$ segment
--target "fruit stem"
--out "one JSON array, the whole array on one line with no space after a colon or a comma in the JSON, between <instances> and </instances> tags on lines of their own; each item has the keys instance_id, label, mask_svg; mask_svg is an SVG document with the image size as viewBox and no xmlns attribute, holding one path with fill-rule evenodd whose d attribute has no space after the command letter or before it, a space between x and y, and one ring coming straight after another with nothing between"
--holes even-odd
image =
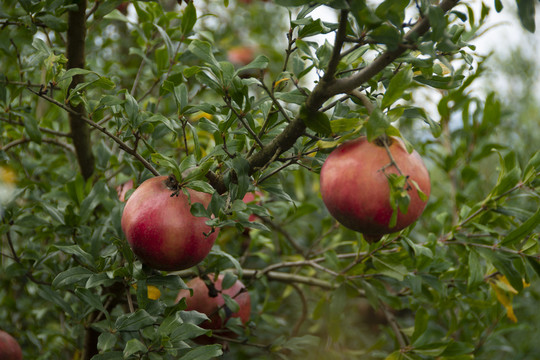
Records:
<instances>
[{"instance_id":1,"label":"fruit stem","mask_svg":"<svg viewBox=\"0 0 540 360\"><path fill-rule=\"evenodd\" d=\"M393 140L385 134L374 140L374 141L378 146L384 146L388 156L390 160L390 163L389 163L382 168L383 174L385 169L389 167L394 166L398 172L400 176L405 176L406 189L407 191L413 188L409 182L409 175L404 175L400 168L399 167L392 154L389 146L393 144ZM380 142L381 145L380 144L376 142Z\"/></svg>"},{"instance_id":2,"label":"fruit stem","mask_svg":"<svg viewBox=\"0 0 540 360\"><path fill-rule=\"evenodd\" d=\"M169 189L174 192L171 195L171 197L178 196L181 187L179 183L174 174L170 174L164 182L164 183L167 187Z\"/></svg>"}]
</instances>

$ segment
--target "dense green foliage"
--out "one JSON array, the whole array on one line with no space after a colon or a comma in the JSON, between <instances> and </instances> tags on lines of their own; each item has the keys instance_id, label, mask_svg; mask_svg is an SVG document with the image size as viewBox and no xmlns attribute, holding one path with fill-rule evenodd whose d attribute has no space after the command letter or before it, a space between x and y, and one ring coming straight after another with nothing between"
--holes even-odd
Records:
<instances>
[{"instance_id":1,"label":"dense green foliage","mask_svg":"<svg viewBox=\"0 0 540 360\"><path fill-rule=\"evenodd\" d=\"M502 10L500 1L473 8L469 1L387 0L374 4L353 0L205 1L133 1L123 13L119 1L89 1L83 17L71 22L75 10L87 1L53 0L3 0L0 9L0 328L17 337L27 359L208 359L218 356L231 359L301 358L326 359L539 359L537 302L539 298L540 153L534 102L517 105L495 92L470 91L486 72L486 62L470 43L483 31L489 12ZM383 135L400 136L422 155L431 174L432 192L425 212L415 225L370 244L361 235L339 225L328 213L319 195L319 172L329 152L342 142L364 134L371 140ZM131 180L138 184L154 175L174 173L184 186L213 194L210 207L193 206L191 213L213 217L209 223L221 230L211 254L197 267L177 273L158 272L140 264L131 251L119 226L124 204L118 198L117 187ZM174 303L177 293L192 276L226 271L242 279L252 298L251 320L246 328L233 318L227 324L238 337L216 335L222 342L203 346L192 340L208 331L199 327L205 316L185 310L185 302ZM520 19L525 29L534 31L534 2L518 1ZM235 64L227 51L246 45L255 53L250 63ZM338 16L335 23L312 18L312 11L321 5ZM261 201L246 205L242 200L246 192L262 191ZM408 199L398 185L392 194L400 206ZM82 56L84 69L67 60L70 52ZM85 34L84 53L77 52L77 32Z\"/></svg>"}]
</instances>

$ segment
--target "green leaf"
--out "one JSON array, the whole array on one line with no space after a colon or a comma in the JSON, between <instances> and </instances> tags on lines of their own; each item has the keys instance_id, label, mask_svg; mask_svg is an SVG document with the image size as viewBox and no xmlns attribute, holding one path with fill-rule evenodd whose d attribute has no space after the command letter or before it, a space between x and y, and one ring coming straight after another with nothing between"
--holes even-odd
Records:
<instances>
[{"instance_id":1,"label":"green leaf","mask_svg":"<svg viewBox=\"0 0 540 360\"><path fill-rule=\"evenodd\" d=\"M406 237L404 237L404 239L407 243L413 250L416 256L419 256L423 255L431 259L433 259L433 253L431 249L425 246L416 243L410 239Z\"/></svg>"},{"instance_id":2,"label":"green leaf","mask_svg":"<svg viewBox=\"0 0 540 360\"><path fill-rule=\"evenodd\" d=\"M512 258L504 254L497 252L494 248L494 250L482 248L478 248L477 250L484 258L492 263L494 267L504 275L508 280L510 284L516 291L520 292L523 288L523 280L522 276L519 272L515 267L513 263Z\"/></svg>"},{"instance_id":3,"label":"green leaf","mask_svg":"<svg viewBox=\"0 0 540 360\"><path fill-rule=\"evenodd\" d=\"M298 34L298 38L304 38L316 35L327 33L331 31L331 29L324 24L321 20L321 19L314 20L310 18L306 18L310 20L306 25L301 28Z\"/></svg>"},{"instance_id":4,"label":"green leaf","mask_svg":"<svg viewBox=\"0 0 540 360\"><path fill-rule=\"evenodd\" d=\"M215 190L211 185L204 181L199 180L195 180L187 183L185 186L191 189L201 192L212 194L216 191Z\"/></svg>"},{"instance_id":5,"label":"green leaf","mask_svg":"<svg viewBox=\"0 0 540 360\"><path fill-rule=\"evenodd\" d=\"M91 360L124 360L123 352L119 351L110 351L112 352L108 352L101 354L96 355L91 358Z\"/></svg>"},{"instance_id":6,"label":"green leaf","mask_svg":"<svg viewBox=\"0 0 540 360\"><path fill-rule=\"evenodd\" d=\"M177 127L177 125L170 119L161 114L157 113L159 114L154 114L150 117L144 120L144 122L153 123L157 123L165 125L172 133L176 133Z\"/></svg>"},{"instance_id":7,"label":"green leaf","mask_svg":"<svg viewBox=\"0 0 540 360\"><path fill-rule=\"evenodd\" d=\"M242 277L243 270L239 262L236 258L229 254L221 250L214 248L210 251L211 256L212 255L213 255L227 258L235 268L237 270L239 277Z\"/></svg>"},{"instance_id":8,"label":"green leaf","mask_svg":"<svg viewBox=\"0 0 540 360\"><path fill-rule=\"evenodd\" d=\"M94 309L98 310L105 314L108 318L108 312L103 305L103 304L100 298L97 294L92 293L92 291L88 289L82 288L77 288L75 291L75 295L89 305Z\"/></svg>"},{"instance_id":9,"label":"green leaf","mask_svg":"<svg viewBox=\"0 0 540 360\"><path fill-rule=\"evenodd\" d=\"M443 11L441 7L437 6L430 6L428 10L428 16L432 31L431 41L432 40L436 42L443 38L445 29L447 25L445 16Z\"/></svg>"},{"instance_id":10,"label":"green leaf","mask_svg":"<svg viewBox=\"0 0 540 360\"><path fill-rule=\"evenodd\" d=\"M173 158L159 153L153 153L151 156L152 162L153 162L162 166L166 168L169 172L173 173L176 177L178 181L181 181L182 177L182 175L177 163L176 162Z\"/></svg>"},{"instance_id":11,"label":"green leaf","mask_svg":"<svg viewBox=\"0 0 540 360\"><path fill-rule=\"evenodd\" d=\"M192 30L197 20L197 17L196 8L193 2L190 1L185 8L181 23L181 30L184 37L186 37Z\"/></svg>"},{"instance_id":12,"label":"green leaf","mask_svg":"<svg viewBox=\"0 0 540 360\"><path fill-rule=\"evenodd\" d=\"M384 360L404 360L402 352L399 350L397 350L388 355Z\"/></svg>"},{"instance_id":13,"label":"green leaf","mask_svg":"<svg viewBox=\"0 0 540 360\"><path fill-rule=\"evenodd\" d=\"M363 120L356 118L344 118L340 119L335 119L330 122L332 133L337 134L350 131L359 131L363 125Z\"/></svg>"},{"instance_id":14,"label":"green leaf","mask_svg":"<svg viewBox=\"0 0 540 360\"><path fill-rule=\"evenodd\" d=\"M97 347L99 351L105 352L112 349L114 346L118 341L118 340L115 335L109 332L104 332L99 335Z\"/></svg>"},{"instance_id":15,"label":"green leaf","mask_svg":"<svg viewBox=\"0 0 540 360\"><path fill-rule=\"evenodd\" d=\"M428 327L429 319L429 315L425 308L421 307L416 310L415 318L414 331L411 340L412 341L414 347L414 342L418 339L425 333Z\"/></svg>"},{"instance_id":16,"label":"green leaf","mask_svg":"<svg viewBox=\"0 0 540 360\"><path fill-rule=\"evenodd\" d=\"M130 94L126 92L125 94L126 100L124 104L124 108L126 112L126 114L128 118L132 124L136 125L139 115L139 106L137 102L134 97Z\"/></svg>"},{"instance_id":17,"label":"green leaf","mask_svg":"<svg viewBox=\"0 0 540 360\"><path fill-rule=\"evenodd\" d=\"M144 353L148 350L146 346L139 340L135 338L128 340L124 348L123 353L124 357L127 358L139 352Z\"/></svg>"},{"instance_id":18,"label":"green leaf","mask_svg":"<svg viewBox=\"0 0 540 360\"><path fill-rule=\"evenodd\" d=\"M491 197L495 197L504 194L511 189L520 181L521 175L521 171L517 166L507 173L501 173L502 176L500 176L497 184L490 194Z\"/></svg>"},{"instance_id":19,"label":"green leaf","mask_svg":"<svg viewBox=\"0 0 540 360\"><path fill-rule=\"evenodd\" d=\"M168 56L169 60L170 59L174 56L175 50L174 48L171 40L165 29L164 29L160 26L156 24L154 24L154 25L160 34L164 41L167 48Z\"/></svg>"},{"instance_id":20,"label":"green leaf","mask_svg":"<svg viewBox=\"0 0 540 360\"><path fill-rule=\"evenodd\" d=\"M220 67L218 62L215 58L212 52L212 47L210 43L196 39L192 41L188 48L189 51L209 65L213 70L217 71Z\"/></svg>"},{"instance_id":21,"label":"green leaf","mask_svg":"<svg viewBox=\"0 0 540 360\"><path fill-rule=\"evenodd\" d=\"M370 116L366 124L367 138L371 142L381 135L385 134L387 129L390 125L390 123L385 115L379 107L375 107Z\"/></svg>"},{"instance_id":22,"label":"green leaf","mask_svg":"<svg viewBox=\"0 0 540 360\"><path fill-rule=\"evenodd\" d=\"M464 77L460 75L458 76L451 76L447 77L439 76L434 76L427 78L423 76L415 76L414 81L436 88L441 89L452 89L456 88L460 86Z\"/></svg>"},{"instance_id":23,"label":"green leaf","mask_svg":"<svg viewBox=\"0 0 540 360\"><path fill-rule=\"evenodd\" d=\"M198 133L196 129L191 123L187 122L185 127L189 128L192 134L192 139L193 139L195 155L197 160L199 160L202 158L202 154L199 140Z\"/></svg>"},{"instance_id":24,"label":"green leaf","mask_svg":"<svg viewBox=\"0 0 540 360\"><path fill-rule=\"evenodd\" d=\"M72 317L76 316L70 304L61 297L58 293L48 286L39 286L37 289L37 293L41 298L58 306L67 314Z\"/></svg>"},{"instance_id":25,"label":"green leaf","mask_svg":"<svg viewBox=\"0 0 540 360\"><path fill-rule=\"evenodd\" d=\"M222 295L225 303L225 306L233 313L238 312L240 309L239 305L232 297L228 295L223 293Z\"/></svg>"},{"instance_id":26,"label":"green leaf","mask_svg":"<svg viewBox=\"0 0 540 360\"><path fill-rule=\"evenodd\" d=\"M475 250L471 249L469 253L468 259L469 271L467 283L469 290L483 283L484 279L485 270L480 261L480 258L478 254Z\"/></svg>"},{"instance_id":27,"label":"green leaf","mask_svg":"<svg viewBox=\"0 0 540 360\"><path fill-rule=\"evenodd\" d=\"M71 285L80 281L86 280L94 273L90 270L80 266L75 266L64 271L58 274L52 282L52 286L55 288L65 287L66 286Z\"/></svg>"},{"instance_id":28,"label":"green leaf","mask_svg":"<svg viewBox=\"0 0 540 360\"><path fill-rule=\"evenodd\" d=\"M97 74L94 72L90 70L79 68L72 68L68 70L67 70L58 81L60 81L59 82L64 80L69 79L77 75Z\"/></svg>"},{"instance_id":29,"label":"green leaf","mask_svg":"<svg viewBox=\"0 0 540 360\"><path fill-rule=\"evenodd\" d=\"M156 322L156 318L152 316L144 310L140 309L133 313L121 315L116 321L115 328L119 331L137 331L146 327L152 325Z\"/></svg>"},{"instance_id":30,"label":"green leaf","mask_svg":"<svg viewBox=\"0 0 540 360\"><path fill-rule=\"evenodd\" d=\"M401 40L401 35L399 31L395 27L388 25L384 24L379 26L370 33L369 34L372 39L377 42L383 44L387 45L388 49L392 51L393 50L397 49L398 45Z\"/></svg>"},{"instance_id":31,"label":"green leaf","mask_svg":"<svg viewBox=\"0 0 540 360\"><path fill-rule=\"evenodd\" d=\"M501 0L494 0L495 8L498 13L503 9L503 5Z\"/></svg>"},{"instance_id":32,"label":"green leaf","mask_svg":"<svg viewBox=\"0 0 540 360\"><path fill-rule=\"evenodd\" d=\"M173 88L175 89L174 90L174 97L180 113L183 113L185 108L188 104L188 91L187 87L185 83L183 83Z\"/></svg>"},{"instance_id":33,"label":"green leaf","mask_svg":"<svg viewBox=\"0 0 540 360\"><path fill-rule=\"evenodd\" d=\"M179 358L181 360L208 360L222 355L223 353L220 344L215 344L213 345L206 345L197 347L191 350L186 354Z\"/></svg>"},{"instance_id":34,"label":"green leaf","mask_svg":"<svg viewBox=\"0 0 540 360\"><path fill-rule=\"evenodd\" d=\"M196 338L202 335L209 334L209 330L200 327L193 323L185 322L181 324L171 327L170 339L173 341L182 341L190 339ZM205 317L200 319L201 321L208 320L205 314L198 313L200 317ZM183 312L182 320L187 314L196 314L193 312Z\"/></svg>"},{"instance_id":35,"label":"green leaf","mask_svg":"<svg viewBox=\"0 0 540 360\"><path fill-rule=\"evenodd\" d=\"M387 108L400 98L403 94L410 86L413 80L413 75L412 66L408 65L406 68L400 71L392 77L383 97L381 105L383 109Z\"/></svg>"},{"instance_id":36,"label":"green leaf","mask_svg":"<svg viewBox=\"0 0 540 360\"><path fill-rule=\"evenodd\" d=\"M508 234L500 244L502 246L508 246L516 244L520 241L531 232L535 230L540 224L540 207L530 218Z\"/></svg>"},{"instance_id":37,"label":"green leaf","mask_svg":"<svg viewBox=\"0 0 540 360\"><path fill-rule=\"evenodd\" d=\"M83 260L86 265L93 265L94 261L94 260L93 256L89 253L85 251L78 245L52 245L50 250L58 250L63 252L64 253L76 256L81 260Z\"/></svg>"},{"instance_id":38,"label":"green leaf","mask_svg":"<svg viewBox=\"0 0 540 360\"><path fill-rule=\"evenodd\" d=\"M540 169L540 151L537 151L529 160L525 168L523 179L523 183L528 183L534 180L537 176L536 174L537 174Z\"/></svg>"},{"instance_id":39,"label":"green leaf","mask_svg":"<svg viewBox=\"0 0 540 360\"><path fill-rule=\"evenodd\" d=\"M259 69L265 69L267 68L269 63L269 59L267 57L263 55L258 55L253 61L237 70L236 73L237 74L244 71L248 70Z\"/></svg>"},{"instance_id":40,"label":"green leaf","mask_svg":"<svg viewBox=\"0 0 540 360\"><path fill-rule=\"evenodd\" d=\"M24 116L23 118L23 122L25 130L31 140L39 144L41 144L42 140L42 135L40 130L39 129L38 122L36 118L32 116Z\"/></svg>"},{"instance_id":41,"label":"green leaf","mask_svg":"<svg viewBox=\"0 0 540 360\"><path fill-rule=\"evenodd\" d=\"M275 97L280 100L282 100L288 103L291 103L299 105L303 105L305 102L307 98L307 96L298 90L296 88L295 90L288 92L277 92L275 93Z\"/></svg>"},{"instance_id":42,"label":"green leaf","mask_svg":"<svg viewBox=\"0 0 540 360\"><path fill-rule=\"evenodd\" d=\"M95 184L87 197L83 201L81 204L81 209L80 216L82 221L86 221L97 206L101 204L104 200L108 198L109 192L107 185L102 179Z\"/></svg>"},{"instance_id":43,"label":"green leaf","mask_svg":"<svg viewBox=\"0 0 540 360\"><path fill-rule=\"evenodd\" d=\"M516 0L518 8L518 14L522 25L528 32L535 33L535 0Z\"/></svg>"},{"instance_id":44,"label":"green leaf","mask_svg":"<svg viewBox=\"0 0 540 360\"><path fill-rule=\"evenodd\" d=\"M531 256L527 256L526 258L529 264L537 274L539 277L540 275L540 263L536 258Z\"/></svg>"},{"instance_id":45,"label":"green leaf","mask_svg":"<svg viewBox=\"0 0 540 360\"><path fill-rule=\"evenodd\" d=\"M377 257L373 257L372 259L374 267L382 274L398 280L399 281L403 281L404 277L408 274L407 268L403 265L399 263L390 263L383 261Z\"/></svg>"},{"instance_id":46,"label":"green leaf","mask_svg":"<svg viewBox=\"0 0 540 360\"><path fill-rule=\"evenodd\" d=\"M322 135L328 136L332 133L332 129L329 118L325 113L319 112L309 112L306 107L303 106L300 111L300 115L305 125L310 129Z\"/></svg>"}]
</instances>

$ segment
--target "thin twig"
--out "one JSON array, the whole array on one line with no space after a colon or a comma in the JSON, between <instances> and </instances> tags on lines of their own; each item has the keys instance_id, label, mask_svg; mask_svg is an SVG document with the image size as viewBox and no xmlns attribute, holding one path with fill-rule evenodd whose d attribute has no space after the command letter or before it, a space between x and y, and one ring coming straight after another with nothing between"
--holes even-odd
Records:
<instances>
[{"instance_id":1,"label":"thin twig","mask_svg":"<svg viewBox=\"0 0 540 360\"><path fill-rule=\"evenodd\" d=\"M243 126L257 143L262 150L264 146L262 142L259 138L258 136L245 120L242 114L240 114L232 104L231 99L227 96L224 97L225 102L227 105L233 112L238 119L242 124Z\"/></svg>"},{"instance_id":2,"label":"thin twig","mask_svg":"<svg viewBox=\"0 0 540 360\"><path fill-rule=\"evenodd\" d=\"M55 139L46 138L42 138L41 141L47 143L55 145L62 147L68 151L74 153L75 149L71 146ZM31 142L32 140L29 138L23 137L25 138L18 139L11 142L2 147L0 147L0 150L5 151L6 151L15 146Z\"/></svg>"},{"instance_id":3,"label":"thin twig","mask_svg":"<svg viewBox=\"0 0 540 360\"><path fill-rule=\"evenodd\" d=\"M297 159L295 158L296 159L292 159L278 168L274 170L262 177L258 179L255 185L257 186L272 176L276 174L285 168L291 165L295 164Z\"/></svg>"},{"instance_id":4,"label":"thin twig","mask_svg":"<svg viewBox=\"0 0 540 360\"><path fill-rule=\"evenodd\" d=\"M400 346L401 349L405 349L408 345L408 340L404 334L401 330L399 325L395 317L389 310L387 306L384 302L381 301L380 303L384 314L390 327L394 333L397 341Z\"/></svg>"},{"instance_id":5,"label":"thin twig","mask_svg":"<svg viewBox=\"0 0 540 360\"><path fill-rule=\"evenodd\" d=\"M32 89L26 88L31 92L58 106L66 111L80 116L80 118L94 128L98 130L104 134L109 137L119 145L122 150L128 153L133 156L143 164L150 172L156 176L160 175L158 171L143 157L127 144L119 138L113 134L108 131L107 129L91 120L85 116L83 116L71 108L66 106L63 104L48 96L35 91Z\"/></svg>"},{"instance_id":6,"label":"thin twig","mask_svg":"<svg viewBox=\"0 0 540 360\"><path fill-rule=\"evenodd\" d=\"M304 249L298 244L296 242L292 237L292 236L285 231L282 226L280 226L267 218L261 217L261 221L267 225L271 226L272 228L284 236L291 245L298 253L302 254L304 253Z\"/></svg>"},{"instance_id":7,"label":"thin twig","mask_svg":"<svg viewBox=\"0 0 540 360\"><path fill-rule=\"evenodd\" d=\"M370 116L374 109L374 105L373 104L367 96L362 93L357 89L354 90L349 93L354 96L360 100L366 109L368 113Z\"/></svg>"},{"instance_id":8,"label":"thin twig","mask_svg":"<svg viewBox=\"0 0 540 360\"><path fill-rule=\"evenodd\" d=\"M260 270L254 269L242 269L242 278L251 278L256 279L263 276L273 281L277 281L287 283L295 283L318 287L322 289L329 290L337 289L337 285L324 280L319 279L309 276L305 276L281 272L271 271L264 273ZM199 275L195 271L190 269L171 273L172 274L177 275L183 278L186 277L194 277ZM237 269L226 269L222 271L230 271L238 275Z\"/></svg>"},{"instance_id":9,"label":"thin twig","mask_svg":"<svg viewBox=\"0 0 540 360\"><path fill-rule=\"evenodd\" d=\"M72 136L68 133L57 131L50 129L42 127L39 127L39 130L42 132L61 137L70 137ZM0 121L2 121L13 125L24 126L24 124L22 121L18 121L12 120L2 117L0 117Z\"/></svg>"},{"instance_id":10,"label":"thin twig","mask_svg":"<svg viewBox=\"0 0 540 360\"><path fill-rule=\"evenodd\" d=\"M304 323L307 318L308 314L308 305L306 297L301 288L297 284L293 283L292 282L291 286L295 289L298 294L302 304L302 312L300 317L294 327L292 331L291 336L293 337L297 336L298 333L302 324Z\"/></svg>"}]
</instances>

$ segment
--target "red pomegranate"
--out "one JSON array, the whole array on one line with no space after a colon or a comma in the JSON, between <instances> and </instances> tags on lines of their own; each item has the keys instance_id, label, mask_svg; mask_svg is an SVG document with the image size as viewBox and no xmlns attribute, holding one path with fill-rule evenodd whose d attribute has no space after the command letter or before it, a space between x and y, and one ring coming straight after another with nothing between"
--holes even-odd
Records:
<instances>
[{"instance_id":1,"label":"red pomegranate","mask_svg":"<svg viewBox=\"0 0 540 360\"><path fill-rule=\"evenodd\" d=\"M176 301L179 302L182 298L186 298L187 311L194 310L207 315L210 320L205 321L201 326L206 329L216 330L224 327L228 319L232 317L239 318L244 325L249 321L251 306L250 296L242 282L238 280L229 288L223 290L222 284L225 275L221 274L216 279L214 274L207 275L218 293L212 294L205 281L198 277L193 279L186 284L193 290L193 296L190 296L189 290L181 290L178 295ZM230 309L225 309L226 318L224 323L219 315L219 311L225 304L222 294L226 294L235 300L239 306L239 312L231 313Z\"/></svg>"},{"instance_id":2,"label":"red pomegranate","mask_svg":"<svg viewBox=\"0 0 540 360\"><path fill-rule=\"evenodd\" d=\"M21 347L13 336L4 331L0 330L0 360L21 360L23 359Z\"/></svg>"},{"instance_id":3,"label":"red pomegranate","mask_svg":"<svg viewBox=\"0 0 540 360\"><path fill-rule=\"evenodd\" d=\"M128 242L133 251L141 261L151 267L159 270L172 271L186 269L200 263L209 253L219 232L204 223L210 219L204 217L195 217L190 211L192 203L200 203L207 207L211 199L211 195L187 188L188 198L179 187L173 175L155 177L145 181L135 190L126 202L121 221L121 225Z\"/></svg>"},{"instance_id":4,"label":"red pomegranate","mask_svg":"<svg viewBox=\"0 0 540 360\"><path fill-rule=\"evenodd\" d=\"M320 181L322 198L331 215L343 225L350 229L363 233L369 241L378 240L382 235L398 231L406 227L418 219L425 207L427 201L421 199L412 181L416 182L420 190L428 197L430 193L430 181L428 172L419 154L415 151L409 153L401 139L392 137L385 140L380 139L368 143L366 136L357 139L343 143L330 154L323 165L320 176ZM410 202L406 213L398 212L395 226L389 226L393 211L390 201L390 188L387 176L391 174L399 174L398 167L403 175L407 177L406 188L410 197ZM391 159L383 142L385 141L396 165L391 164Z\"/></svg>"}]
</instances>

